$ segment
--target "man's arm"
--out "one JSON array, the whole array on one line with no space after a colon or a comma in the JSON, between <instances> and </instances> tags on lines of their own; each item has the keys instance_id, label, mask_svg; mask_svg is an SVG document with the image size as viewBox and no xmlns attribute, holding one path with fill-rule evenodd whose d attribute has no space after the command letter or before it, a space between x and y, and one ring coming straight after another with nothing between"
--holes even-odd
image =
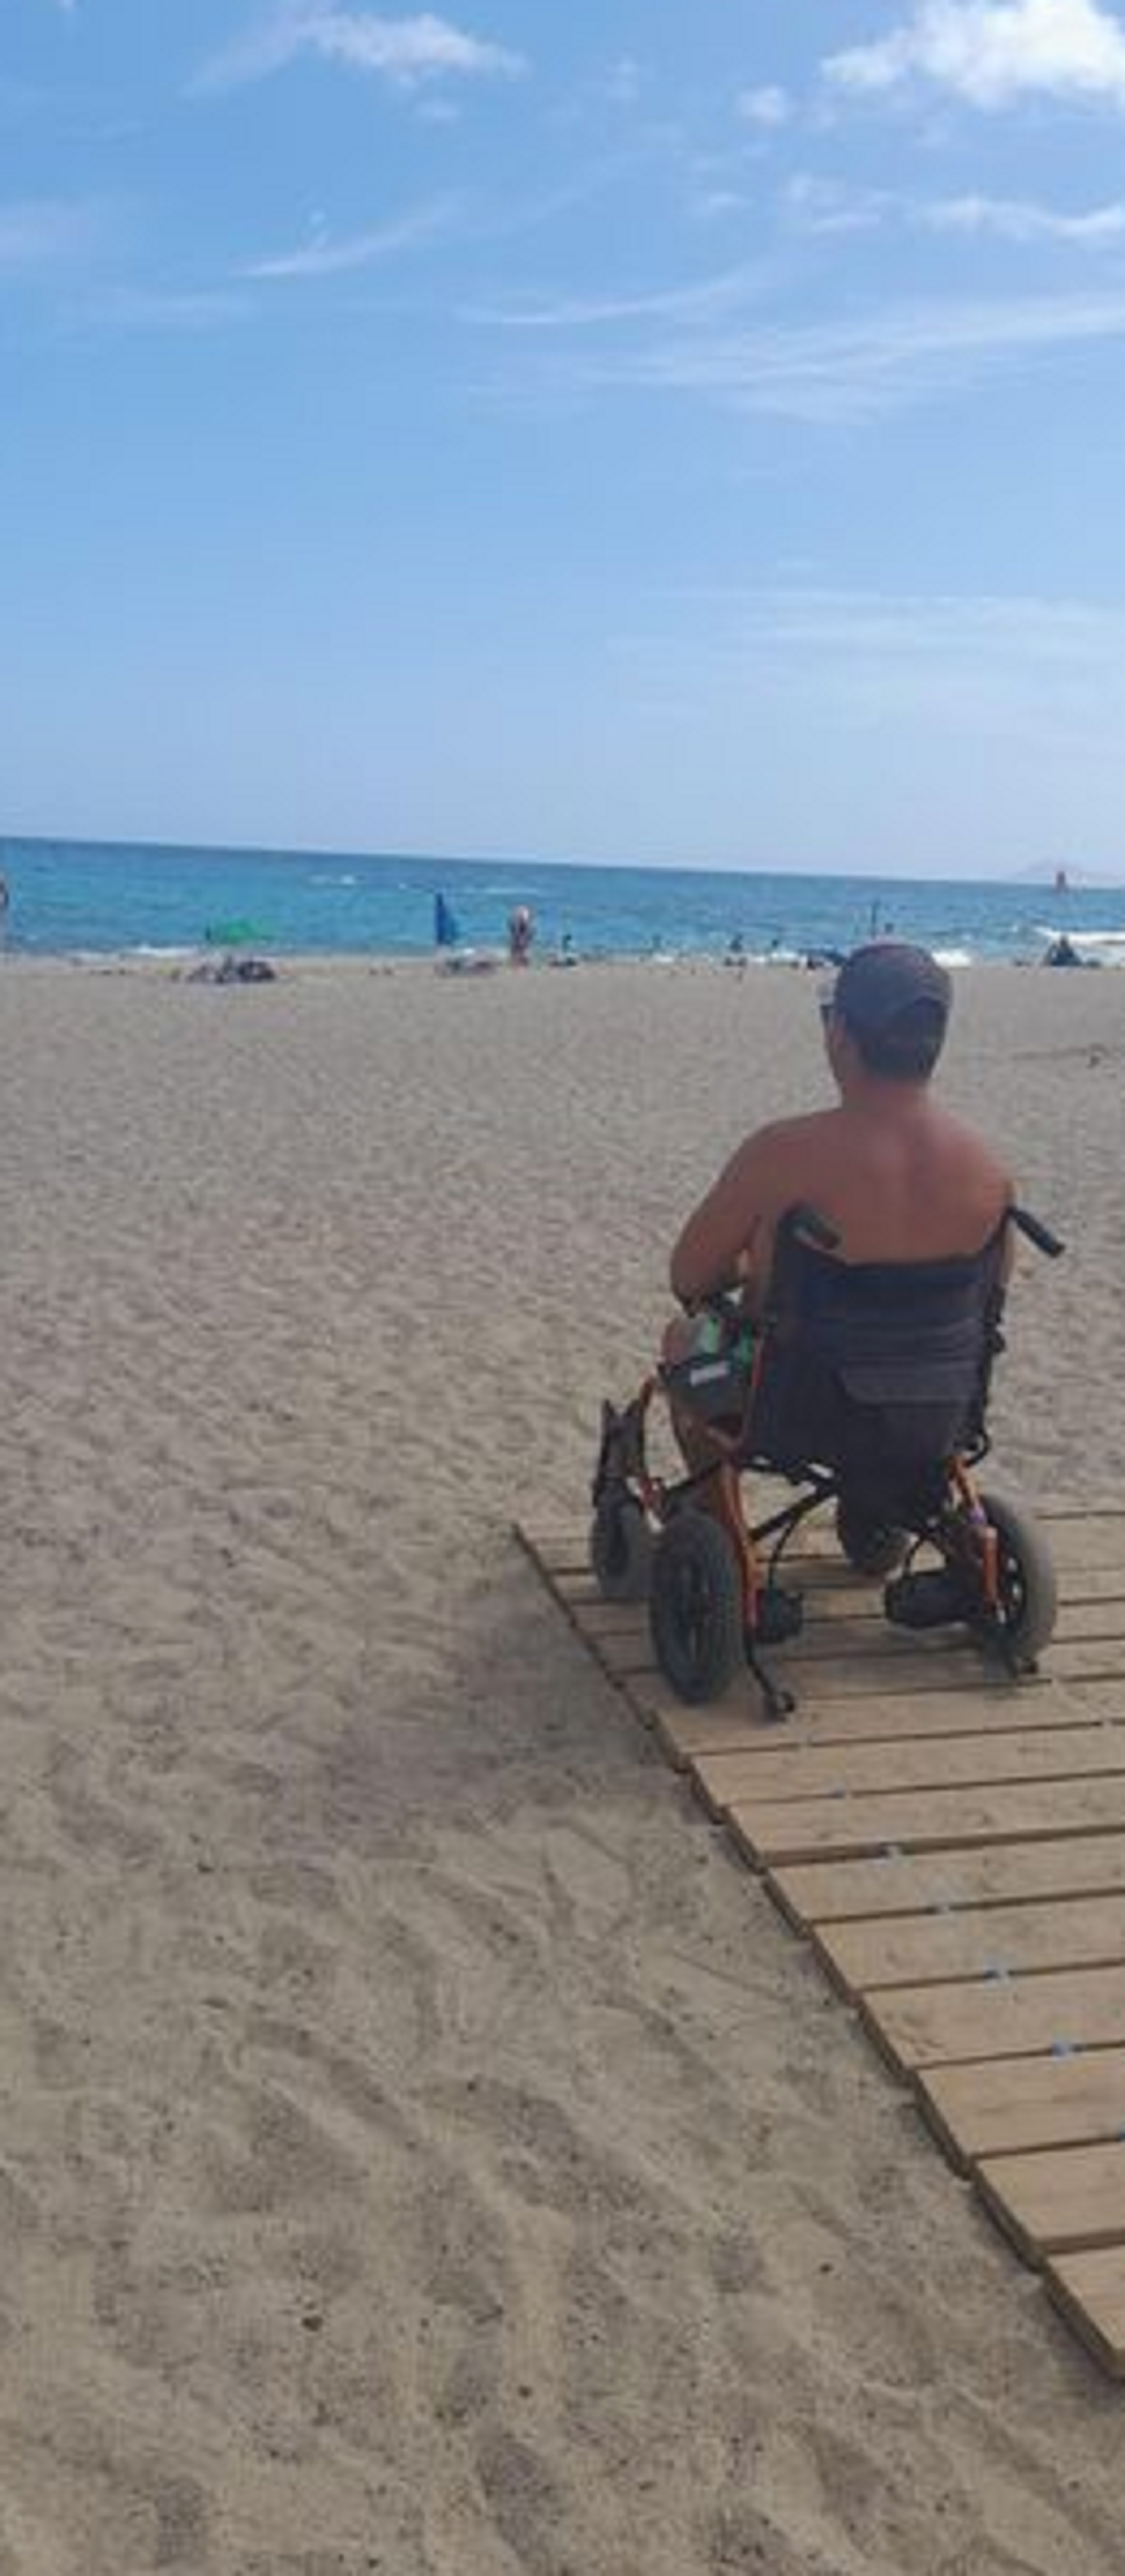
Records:
<instances>
[{"instance_id":1,"label":"man's arm","mask_svg":"<svg viewBox=\"0 0 1125 2576\"><path fill-rule=\"evenodd\" d=\"M755 1243L760 1239L769 1204L767 1185L771 1156L765 1131L742 1144L683 1228L672 1253L670 1271L673 1294L687 1305L753 1272Z\"/></svg>"}]
</instances>

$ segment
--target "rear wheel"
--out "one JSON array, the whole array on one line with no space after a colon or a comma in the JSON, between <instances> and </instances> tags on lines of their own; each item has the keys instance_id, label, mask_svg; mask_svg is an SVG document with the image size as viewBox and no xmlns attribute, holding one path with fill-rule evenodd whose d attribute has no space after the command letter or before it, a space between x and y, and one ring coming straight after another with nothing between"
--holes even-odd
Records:
<instances>
[{"instance_id":1,"label":"rear wheel","mask_svg":"<svg viewBox=\"0 0 1125 2576\"><path fill-rule=\"evenodd\" d=\"M716 1520L689 1509L670 1522L659 1537L653 1555L650 1584L650 1626L657 1662L678 1697L687 1704L701 1704L719 1696L745 1664L742 1582L733 1547Z\"/></svg>"},{"instance_id":2,"label":"rear wheel","mask_svg":"<svg viewBox=\"0 0 1125 2576\"><path fill-rule=\"evenodd\" d=\"M988 1519L997 1534L999 1607L1006 1637L1020 1661L1032 1662L1051 1640L1057 1620L1058 1600L1055 1569L1045 1535L1033 1518L1001 1493L983 1491L980 1499Z\"/></svg>"},{"instance_id":3,"label":"rear wheel","mask_svg":"<svg viewBox=\"0 0 1125 2576\"><path fill-rule=\"evenodd\" d=\"M590 1534L590 1564L602 1598L612 1602L635 1603L647 1599L653 1548L652 1534L639 1502L632 1494L607 1490L596 1507Z\"/></svg>"},{"instance_id":4,"label":"rear wheel","mask_svg":"<svg viewBox=\"0 0 1125 2576\"><path fill-rule=\"evenodd\" d=\"M894 1573L901 1564L909 1546L909 1534L897 1527L867 1518L842 1498L837 1507L836 1532L843 1555L854 1570L862 1576L879 1579Z\"/></svg>"}]
</instances>

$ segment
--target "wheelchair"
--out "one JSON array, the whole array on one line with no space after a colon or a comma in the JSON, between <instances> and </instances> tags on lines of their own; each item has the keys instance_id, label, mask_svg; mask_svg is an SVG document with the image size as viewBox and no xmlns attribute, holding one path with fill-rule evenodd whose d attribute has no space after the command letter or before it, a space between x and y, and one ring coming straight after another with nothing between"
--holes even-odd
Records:
<instances>
[{"instance_id":1,"label":"wheelchair","mask_svg":"<svg viewBox=\"0 0 1125 2576\"><path fill-rule=\"evenodd\" d=\"M918 1263L847 1264L837 1257L839 1237L812 1207L794 1206L780 1222L763 1309L751 1319L734 1289L701 1301L710 1348L658 1365L623 1409L606 1402L592 1492L591 1567L607 1602L647 1602L654 1656L673 1692L686 1704L709 1703L748 1667L771 1718L787 1716L796 1702L763 1661L764 1651L800 1636L805 1602L790 1574L792 1541L813 1513L831 1509L842 1554L859 1575L884 1581L884 1616L902 1630L960 1628L997 1654L1012 1677L1033 1671L1057 1621L1056 1581L1044 1534L1021 1506L975 1479L990 1448L986 1419L993 1364L1003 1348L1005 1254L1011 1228L1053 1260L1065 1247L1031 1212L1013 1205L978 1256ZM668 1481L649 1467L650 1416L658 1401L707 1433L707 1463ZM757 1475L794 1486L794 1498L755 1522L744 1507L743 1481Z\"/></svg>"}]
</instances>

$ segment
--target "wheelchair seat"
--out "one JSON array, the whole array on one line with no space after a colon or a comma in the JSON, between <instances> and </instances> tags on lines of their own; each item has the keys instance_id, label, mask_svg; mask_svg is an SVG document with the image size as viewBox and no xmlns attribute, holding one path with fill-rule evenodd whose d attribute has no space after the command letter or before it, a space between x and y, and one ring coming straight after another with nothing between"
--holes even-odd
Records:
<instances>
[{"instance_id":1,"label":"wheelchair seat","mask_svg":"<svg viewBox=\"0 0 1125 2576\"><path fill-rule=\"evenodd\" d=\"M856 1512L875 1521L906 1523L928 1516L940 1503L951 1457L974 1448L983 1436L991 1363L1001 1343L1001 1263L1007 1219L976 1256L915 1263L849 1264L791 1231L780 1249L772 1283L752 1404L740 1443L739 1464L782 1474L792 1481L826 1473Z\"/></svg>"}]
</instances>

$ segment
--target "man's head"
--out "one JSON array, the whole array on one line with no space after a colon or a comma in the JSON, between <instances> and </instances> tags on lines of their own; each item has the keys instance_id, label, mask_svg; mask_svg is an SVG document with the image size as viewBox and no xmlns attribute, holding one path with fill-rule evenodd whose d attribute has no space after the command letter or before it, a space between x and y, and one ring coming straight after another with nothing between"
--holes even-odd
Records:
<instances>
[{"instance_id":1,"label":"man's head","mask_svg":"<svg viewBox=\"0 0 1125 2576\"><path fill-rule=\"evenodd\" d=\"M829 1038L835 1066L834 1039L849 1045L864 1072L884 1080L918 1084L928 1081L938 1060L945 1037L953 997L949 975L926 950L903 942L881 941L859 948L849 957L839 971L832 998Z\"/></svg>"}]
</instances>

